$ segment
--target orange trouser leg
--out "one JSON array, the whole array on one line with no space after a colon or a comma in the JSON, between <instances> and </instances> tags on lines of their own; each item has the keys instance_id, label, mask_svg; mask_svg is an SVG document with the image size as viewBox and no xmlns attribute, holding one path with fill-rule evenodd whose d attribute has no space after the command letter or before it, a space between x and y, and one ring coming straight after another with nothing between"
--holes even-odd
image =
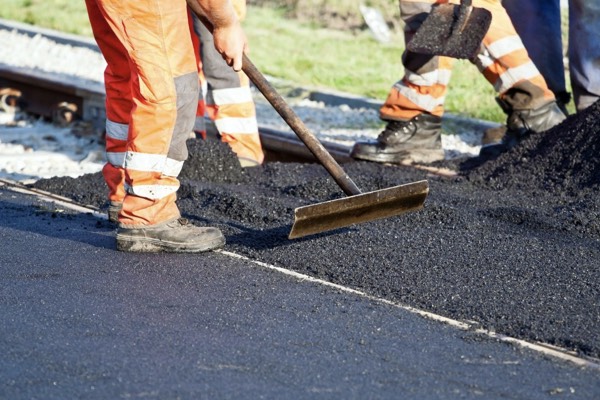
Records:
<instances>
[{"instance_id":1,"label":"orange trouser leg","mask_svg":"<svg viewBox=\"0 0 600 400\"><path fill-rule=\"evenodd\" d=\"M423 112L442 117L444 110L444 102L451 75L454 60L447 57L435 57L413 53L407 51L403 54L402 61L404 68L404 75L402 79L395 83L391 89L385 102L380 110L380 117L385 120L408 120ZM410 41L415 33L431 10L433 3L443 3L447 1L422 0L418 1L402 0L400 4L401 15L405 25L404 32L406 44Z\"/></svg>"},{"instance_id":2,"label":"orange trouser leg","mask_svg":"<svg viewBox=\"0 0 600 400\"><path fill-rule=\"evenodd\" d=\"M104 78L106 90L106 114L107 118L106 131L106 150L107 162L103 168L103 174L109 190L108 201L122 203L125 196L124 182L126 173L122 167L127 145L128 122L133 103L130 85L131 77L131 70L126 50L116 36L102 14L96 0L86 0L87 11L96 41L105 59L109 61L104 74Z\"/></svg>"},{"instance_id":3,"label":"orange trouser leg","mask_svg":"<svg viewBox=\"0 0 600 400\"><path fill-rule=\"evenodd\" d=\"M200 101L205 103L205 114L200 114L199 118L206 116L214 122L223 142L227 142L242 163L251 164L261 164L264 160L264 155L258 129L255 106L248 77L242 72L235 72L225 62L214 48L212 35L197 18L194 18L194 30L200 40L200 62L202 66L201 76L204 80L203 85L204 95ZM244 2L238 2L239 7Z\"/></svg>"},{"instance_id":4,"label":"orange trouser leg","mask_svg":"<svg viewBox=\"0 0 600 400\"><path fill-rule=\"evenodd\" d=\"M514 108L535 108L555 99L554 95L541 74L529 56L506 11L498 0L474 0L472 5L488 9L492 14L492 20L490 28L483 41L482 49L474 62L487 80L493 85L500 98L507 100Z\"/></svg>"},{"instance_id":5,"label":"orange trouser leg","mask_svg":"<svg viewBox=\"0 0 600 400\"><path fill-rule=\"evenodd\" d=\"M175 203L176 194L179 184L177 177L187 155L186 140L192 130L196 111L198 94L198 76L190 34L187 23L186 1L154 0L135 2L125 2L113 0L86 0L94 32L109 66L107 70L124 77L129 69L129 81L111 80L106 81L108 106L107 117L107 157L110 165L104 168L105 177L110 186L116 179L118 170L124 170L124 188L123 209L119 217L120 223L128 225L150 225L178 217L179 211ZM118 96L109 96L113 91L122 97L122 101L115 100ZM113 33L106 35L106 25ZM109 48L114 49L114 54L104 50ZM130 90L123 90L128 85Z\"/></svg>"},{"instance_id":6,"label":"orange trouser leg","mask_svg":"<svg viewBox=\"0 0 600 400\"><path fill-rule=\"evenodd\" d=\"M543 78L530 59L507 14L499 0L474 0L472 5L490 10L492 14L492 24L484 39L481 51L475 61L479 69L503 99L518 107L517 98L532 108L554 99ZM405 52L402 59L405 70L405 76L393 86L380 112L382 120L407 120L423 112L442 117L445 97L451 74L452 60L445 57L428 56ZM441 0L402 0L400 4L401 14L405 24L405 42L410 40L430 11L433 4L449 2ZM454 0L449 3L459 3Z\"/></svg>"},{"instance_id":7,"label":"orange trouser leg","mask_svg":"<svg viewBox=\"0 0 600 400\"><path fill-rule=\"evenodd\" d=\"M207 114L214 122L221 136L223 142L228 143L240 161L258 165L264 162L264 154L258 130L255 107L247 76L240 72L238 76L240 84L235 87L227 89L211 89L207 98Z\"/></svg>"}]
</instances>

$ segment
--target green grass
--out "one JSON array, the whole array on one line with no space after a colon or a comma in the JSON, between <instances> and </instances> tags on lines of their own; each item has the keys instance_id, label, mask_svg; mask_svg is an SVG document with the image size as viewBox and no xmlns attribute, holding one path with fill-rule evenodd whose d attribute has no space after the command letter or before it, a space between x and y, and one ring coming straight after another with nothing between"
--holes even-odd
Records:
<instances>
[{"instance_id":1,"label":"green grass","mask_svg":"<svg viewBox=\"0 0 600 400\"><path fill-rule=\"evenodd\" d=\"M335 90L372 98L384 101L389 89L403 74L401 59L403 40L400 34L395 34L392 44L382 44L373 39L369 31L355 33L330 29L326 29L284 18L282 11L270 8L250 7L247 19L244 24L250 43L250 58L264 74L290 81L298 85ZM84 1L62 0L3 0L3 5L0 9L0 18L9 19L80 35L91 36ZM505 118L494 99L495 93L474 66L465 61L458 61L454 70L446 102L446 111L471 117L501 122Z\"/></svg>"},{"instance_id":2,"label":"green grass","mask_svg":"<svg viewBox=\"0 0 600 400\"><path fill-rule=\"evenodd\" d=\"M314 86L335 88L342 91L380 98L385 95L390 86L400 76L401 68L400 59L403 49L398 45L381 45L371 38L370 32L361 32L355 35L345 32L328 29L321 29L283 19L277 11L270 9L252 9L249 14L245 26L249 38L251 51L250 58L267 74L285 78L295 82Z\"/></svg>"},{"instance_id":3,"label":"green grass","mask_svg":"<svg viewBox=\"0 0 600 400\"><path fill-rule=\"evenodd\" d=\"M86 11L84 0L2 0L2 6L0 6L0 18L17 21L74 34L90 36L92 35Z\"/></svg>"},{"instance_id":4,"label":"green grass","mask_svg":"<svg viewBox=\"0 0 600 400\"><path fill-rule=\"evenodd\" d=\"M370 32L366 31L355 34L329 29L317 28L284 19L278 10L254 8L249 12L245 26L250 42L250 57L263 73L313 87L330 88L345 92L377 99L383 101L392 85L403 76L401 57L404 45L401 35L396 34L391 44L382 44L373 39ZM472 117L496 121L503 121L505 117L494 100L495 92L474 66L467 62L459 61L455 67L446 102L448 111Z\"/></svg>"}]
</instances>

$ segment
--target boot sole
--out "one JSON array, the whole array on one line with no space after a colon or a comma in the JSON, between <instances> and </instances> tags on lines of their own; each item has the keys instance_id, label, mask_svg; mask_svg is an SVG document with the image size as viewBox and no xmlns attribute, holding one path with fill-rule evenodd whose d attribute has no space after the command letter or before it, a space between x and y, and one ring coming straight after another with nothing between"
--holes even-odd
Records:
<instances>
[{"instance_id":1,"label":"boot sole","mask_svg":"<svg viewBox=\"0 0 600 400\"><path fill-rule=\"evenodd\" d=\"M183 253L199 253L208 251L223 247L225 244L225 237L222 235L196 244L172 242L151 238L145 238L126 236L117 234L117 250L125 252L149 252L153 253L160 252Z\"/></svg>"},{"instance_id":2,"label":"boot sole","mask_svg":"<svg viewBox=\"0 0 600 400\"><path fill-rule=\"evenodd\" d=\"M358 159L383 163L404 164L412 164L421 163L426 164L442 160L445 158L444 150L440 149L424 149L422 150L414 150L390 154L351 154L352 157Z\"/></svg>"}]
</instances>

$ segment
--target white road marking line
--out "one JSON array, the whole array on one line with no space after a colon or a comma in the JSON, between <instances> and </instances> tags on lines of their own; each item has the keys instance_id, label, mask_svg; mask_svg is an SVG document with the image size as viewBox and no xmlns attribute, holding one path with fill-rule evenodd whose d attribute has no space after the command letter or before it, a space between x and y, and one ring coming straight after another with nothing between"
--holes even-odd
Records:
<instances>
[{"instance_id":1,"label":"white road marking line","mask_svg":"<svg viewBox=\"0 0 600 400\"><path fill-rule=\"evenodd\" d=\"M496 332L480 328L476 328L477 323L470 323L453 319L381 298L369 295L361 291L326 281L283 268L262 262L254 260L238 254L222 250L215 250L218 252L228 256L250 262L264 268L270 269L289 276L296 278L301 281L307 281L330 287L348 293L356 295L384 304L402 309L428 319L446 324L461 330L470 331L504 342L515 344L559 359L571 362L579 366L597 370L600 370L600 360L589 358L584 358L571 351L552 345L539 342L534 343L504 335Z\"/></svg>"}]
</instances>

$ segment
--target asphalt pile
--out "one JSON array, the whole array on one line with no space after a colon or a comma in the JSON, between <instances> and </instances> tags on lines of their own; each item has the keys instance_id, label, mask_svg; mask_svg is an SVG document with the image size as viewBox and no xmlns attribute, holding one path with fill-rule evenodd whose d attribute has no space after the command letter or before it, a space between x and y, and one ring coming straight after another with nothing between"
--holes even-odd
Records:
<instances>
[{"instance_id":1,"label":"asphalt pile","mask_svg":"<svg viewBox=\"0 0 600 400\"><path fill-rule=\"evenodd\" d=\"M558 126L541 135L532 135L510 152L502 154L497 158L468 173L470 177L487 181L491 186L503 188L529 189L534 188L575 197L589 189L596 190L600 184L600 118L600 103L596 103L576 116L572 116Z\"/></svg>"},{"instance_id":2,"label":"asphalt pile","mask_svg":"<svg viewBox=\"0 0 600 400\"><path fill-rule=\"evenodd\" d=\"M481 327L516 337L558 345L592 357L600 357L600 233L598 133L600 108L598 104L543 135L534 135L508 153L470 169L463 162L458 178L442 178L410 167L358 162L342 165L363 191L377 190L422 179L429 179L430 194L422 211L295 240L287 240L295 208L342 197L343 193L321 165L306 163L269 163L261 167L241 169L227 145L213 140L189 140L190 157L182 169L178 203L183 214L197 224L219 226L227 237L226 249L265 262L361 290L372 295L458 319L476 321ZM71 198L83 204L106 207L106 189L100 174L91 174L76 178L54 178L35 182L35 187Z\"/></svg>"}]
</instances>

